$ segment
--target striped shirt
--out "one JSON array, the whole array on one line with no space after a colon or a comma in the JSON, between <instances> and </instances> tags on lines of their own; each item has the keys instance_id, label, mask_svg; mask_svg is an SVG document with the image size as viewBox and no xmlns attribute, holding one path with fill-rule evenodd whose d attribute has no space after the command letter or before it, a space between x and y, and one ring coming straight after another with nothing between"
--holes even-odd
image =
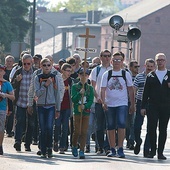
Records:
<instances>
[{"instance_id":1,"label":"striped shirt","mask_svg":"<svg viewBox=\"0 0 170 170\"><path fill-rule=\"evenodd\" d=\"M144 72L137 74L134 80L134 84L133 84L136 89L137 87L136 99L138 100L142 100L142 98L144 87L145 82L146 78L146 76L145 72Z\"/></svg>"},{"instance_id":2,"label":"striped shirt","mask_svg":"<svg viewBox=\"0 0 170 170\"><path fill-rule=\"evenodd\" d=\"M16 105L20 107L25 108L27 107L28 97L28 92L30 85L33 72L33 69L31 69L28 71L22 70L22 79L20 84L19 97L17 101Z\"/></svg>"}]
</instances>

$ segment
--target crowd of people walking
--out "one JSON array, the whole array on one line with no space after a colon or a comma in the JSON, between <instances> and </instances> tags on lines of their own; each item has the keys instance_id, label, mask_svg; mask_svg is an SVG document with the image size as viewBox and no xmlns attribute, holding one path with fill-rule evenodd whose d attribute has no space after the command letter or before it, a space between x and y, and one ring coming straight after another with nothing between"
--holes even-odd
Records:
<instances>
[{"instance_id":1,"label":"crowd of people walking","mask_svg":"<svg viewBox=\"0 0 170 170\"><path fill-rule=\"evenodd\" d=\"M76 53L72 56L65 59L63 58L55 64L52 56L41 56L39 53L33 56L27 51L23 51L20 56L19 62L15 64L15 58L11 55L5 56L5 65L0 64L0 155L3 155L4 151L3 145L4 133L8 137L14 137L14 149L19 153L24 142L25 152L31 152L31 145L37 145L37 154L44 158L52 158L55 151L61 154L65 154L70 147L73 156L81 159L85 159L85 153L91 152L90 138L95 141L95 151L97 155L104 155L111 157L126 158L124 150L125 147L130 150L136 155L140 152L142 142L141 133L145 115L147 120L146 133L143 150L143 156L146 158L153 158L157 154L158 160L167 160L164 152L167 135L167 129L170 116L170 72L166 67L167 59L165 53L160 53L156 54L155 58L147 58L141 69L137 61L133 60L126 64L124 53L119 51L113 54L107 48L100 52L100 56L93 58L91 64L86 60L81 59L80 55ZM157 128L159 132L157 141ZM124 147L125 139L127 143Z\"/></svg>"}]
</instances>

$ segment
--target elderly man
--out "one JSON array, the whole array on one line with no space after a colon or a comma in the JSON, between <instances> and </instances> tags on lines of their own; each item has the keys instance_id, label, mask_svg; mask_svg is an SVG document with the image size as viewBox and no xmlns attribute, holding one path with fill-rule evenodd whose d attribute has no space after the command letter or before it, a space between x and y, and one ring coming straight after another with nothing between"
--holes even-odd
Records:
<instances>
[{"instance_id":1,"label":"elderly man","mask_svg":"<svg viewBox=\"0 0 170 170\"><path fill-rule=\"evenodd\" d=\"M157 154L158 159L162 160L166 160L167 159L163 154L164 149L167 136L167 128L170 116L170 71L168 71L166 67L167 59L164 53L159 53L155 56L155 60L157 65L157 69L149 74L147 76L144 88L143 97L142 99L141 114L144 115L146 114L146 108L148 105L147 119L148 117L148 130L150 139L151 149L151 153L149 157L152 158L156 155L156 149L158 156ZM159 126L158 147L156 143L157 139L157 134L156 132L158 123L159 121Z\"/></svg>"}]
</instances>

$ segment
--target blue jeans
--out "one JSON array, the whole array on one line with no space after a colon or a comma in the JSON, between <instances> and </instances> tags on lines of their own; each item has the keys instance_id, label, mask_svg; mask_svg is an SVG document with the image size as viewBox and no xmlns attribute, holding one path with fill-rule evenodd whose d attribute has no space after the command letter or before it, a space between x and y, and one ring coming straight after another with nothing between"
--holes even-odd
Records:
<instances>
[{"instance_id":1,"label":"blue jeans","mask_svg":"<svg viewBox=\"0 0 170 170\"><path fill-rule=\"evenodd\" d=\"M40 147L42 154L46 154L47 148L52 148L53 129L54 118L55 114L55 107L53 106L49 108L45 108L41 106L38 106L38 116L39 120L40 134Z\"/></svg>"},{"instance_id":2,"label":"blue jeans","mask_svg":"<svg viewBox=\"0 0 170 170\"><path fill-rule=\"evenodd\" d=\"M125 129L126 125L126 121L128 110L128 106L119 106L117 107L108 107L108 110L106 112L106 122L107 130L113 130L119 128Z\"/></svg>"},{"instance_id":3,"label":"blue jeans","mask_svg":"<svg viewBox=\"0 0 170 170\"><path fill-rule=\"evenodd\" d=\"M137 100L136 105L136 113L135 117L134 128L135 141L138 145L139 144L142 142L141 135L141 131L144 119L144 116L141 115L141 100ZM145 138L144 146L144 150L147 150L147 152L150 148L150 142L148 132L148 122L147 125L147 132Z\"/></svg>"},{"instance_id":4,"label":"blue jeans","mask_svg":"<svg viewBox=\"0 0 170 170\"><path fill-rule=\"evenodd\" d=\"M60 142L59 148L67 148L67 140L69 125L69 119L71 112L71 110L69 109L65 109L67 110L61 110L60 113L60 117L56 119L55 120L55 127L54 136L54 140L57 144L60 140Z\"/></svg>"},{"instance_id":5,"label":"blue jeans","mask_svg":"<svg viewBox=\"0 0 170 170\"><path fill-rule=\"evenodd\" d=\"M89 119L89 123L87 135L87 139L86 144L89 145L90 145L90 138L93 132L94 134L95 132L95 141L96 147L98 147L98 143L96 133L96 120L95 113L91 112L90 115Z\"/></svg>"},{"instance_id":6,"label":"blue jeans","mask_svg":"<svg viewBox=\"0 0 170 170\"><path fill-rule=\"evenodd\" d=\"M21 145L21 140L22 136L26 129L26 116L27 112L26 114L27 109L25 108L21 108L23 107L16 106L16 118L15 133L15 142L20 143Z\"/></svg>"}]
</instances>

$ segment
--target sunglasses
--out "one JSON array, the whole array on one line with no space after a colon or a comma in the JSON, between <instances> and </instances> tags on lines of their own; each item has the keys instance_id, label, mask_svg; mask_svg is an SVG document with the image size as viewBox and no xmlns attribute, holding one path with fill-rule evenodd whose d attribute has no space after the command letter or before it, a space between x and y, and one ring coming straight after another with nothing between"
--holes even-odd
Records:
<instances>
[{"instance_id":1,"label":"sunglasses","mask_svg":"<svg viewBox=\"0 0 170 170\"><path fill-rule=\"evenodd\" d=\"M114 59L111 61L116 62L121 62L123 60L119 59Z\"/></svg>"},{"instance_id":2,"label":"sunglasses","mask_svg":"<svg viewBox=\"0 0 170 170\"><path fill-rule=\"evenodd\" d=\"M71 72L71 70L65 70L63 71L70 72Z\"/></svg>"},{"instance_id":3,"label":"sunglasses","mask_svg":"<svg viewBox=\"0 0 170 170\"><path fill-rule=\"evenodd\" d=\"M160 62L164 62L166 60L162 59L158 59L155 61Z\"/></svg>"},{"instance_id":4,"label":"sunglasses","mask_svg":"<svg viewBox=\"0 0 170 170\"><path fill-rule=\"evenodd\" d=\"M134 68L139 68L141 66L134 66Z\"/></svg>"},{"instance_id":5,"label":"sunglasses","mask_svg":"<svg viewBox=\"0 0 170 170\"><path fill-rule=\"evenodd\" d=\"M31 63L22 63L25 65L31 65Z\"/></svg>"},{"instance_id":6,"label":"sunglasses","mask_svg":"<svg viewBox=\"0 0 170 170\"><path fill-rule=\"evenodd\" d=\"M102 55L102 57L111 57L111 55Z\"/></svg>"},{"instance_id":7,"label":"sunglasses","mask_svg":"<svg viewBox=\"0 0 170 170\"><path fill-rule=\"evenodd\" d=\"M46 66L50 67L52 65L50 64L43 64L42 66L44 67L48 67Z\"/></svg>"}]
</instances>

